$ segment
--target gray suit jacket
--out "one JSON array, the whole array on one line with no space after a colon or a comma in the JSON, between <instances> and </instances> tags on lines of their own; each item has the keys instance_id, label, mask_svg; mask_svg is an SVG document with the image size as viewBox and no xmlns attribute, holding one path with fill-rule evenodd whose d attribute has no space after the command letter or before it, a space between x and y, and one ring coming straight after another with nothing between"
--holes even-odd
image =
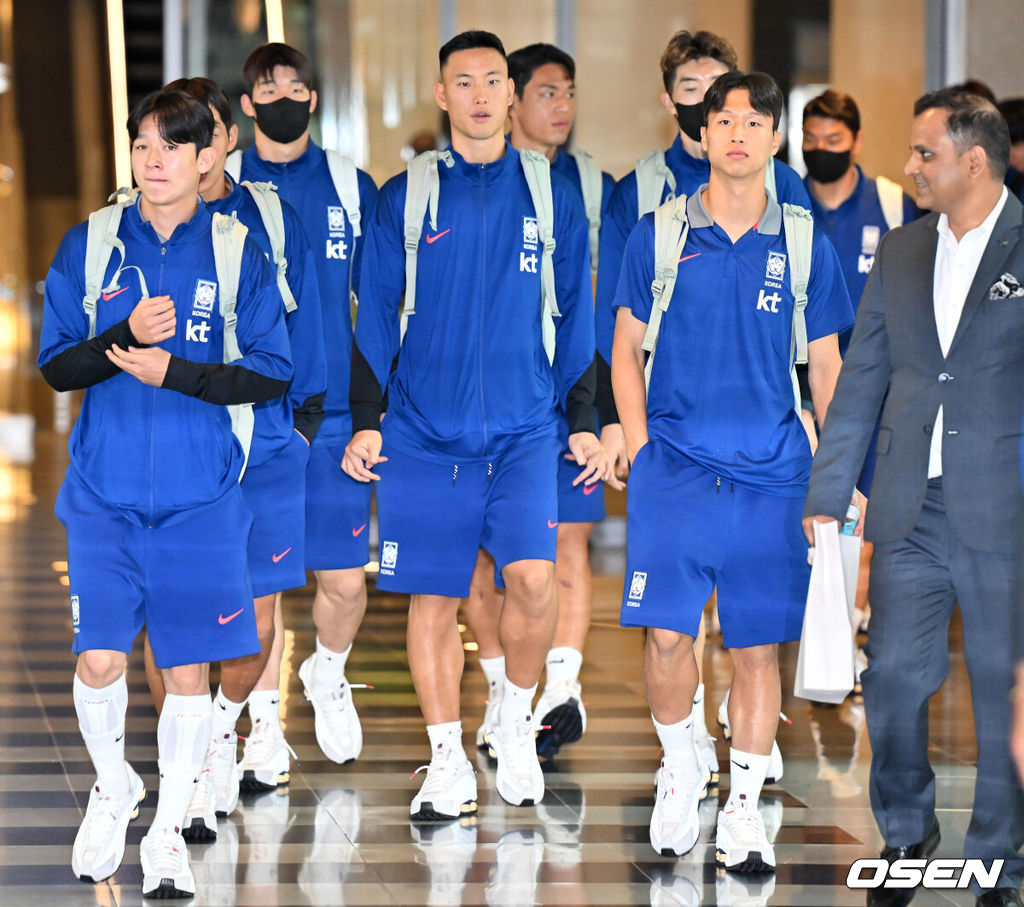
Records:
<instances>
[{"instance_id":1,"label":"gray suit jacket","mask_svg":"<svg viewBox=\"0 0 1024 907\"><path fill-rule=\"evenodd\" d=\"M1024 207L1010 194L999 217L967 297L960 322L946 358L942 355L934 319L933 284L938 214L932 214L884 235L862 298L851 344L842 368L813 466L804 513L844 517L880 409L881 417L876 466L865 528L865 539L883 544L905 538L915 525L925 497L931 433L938 407L944 406L943 487L946 511L953 532L962 543L983 551L1015 553L1024 515L1024 497L1021 490L1021 437L1024 408L1024 296L991 299L993 286L1007 273L1024 287Z\"/></svg>"}]
</instances>

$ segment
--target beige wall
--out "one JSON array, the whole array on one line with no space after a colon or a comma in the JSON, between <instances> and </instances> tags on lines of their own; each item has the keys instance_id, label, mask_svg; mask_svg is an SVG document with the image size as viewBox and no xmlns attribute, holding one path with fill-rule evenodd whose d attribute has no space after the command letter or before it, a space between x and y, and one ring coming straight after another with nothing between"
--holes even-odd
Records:
<instances>
[{"instance_id":1,"label":"beige wall","mask_svg":"<svg viewBox=\"0 0 1024 907\"><path fill-rule=\"evenodd\" d=\"M1024 4L1019 0L967 0L967 45L966 76L980 79L990 86L998 98L1024 96L1024 68L1021 63L1021 49L1024 44Z\"/></svg>"},{"instance_id":2,"label":"beige wall","mask_svg":"<svg viewBox=\"0 0 1024 907\"><path fill-rule=\"evenodd\" d=\"M866 172L873 176L880 174L900 181L909 189L911 184L902 174L907 155L913 102L923 93L925 57L925 0L832 0L831 59L833 86L854 96L860 108L865 144L860 160Z\"/></svg>"}]
</instances>

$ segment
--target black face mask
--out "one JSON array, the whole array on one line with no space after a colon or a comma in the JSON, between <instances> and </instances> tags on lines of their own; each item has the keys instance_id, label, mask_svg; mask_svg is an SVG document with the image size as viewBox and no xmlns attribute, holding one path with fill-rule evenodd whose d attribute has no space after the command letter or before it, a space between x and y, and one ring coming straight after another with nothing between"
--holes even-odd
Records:
<instances>
[{"instance_id":1,"label":"black face mask","mask_svg":"<svg viewBox=\"0 0 1024 907\"><path fill-rule=\"evenodd\" d=\"M283 144L294 142L307 130L310 117L310 100L299 101L288 98L282 98L269 103L254 103L255 119L261 131L272 141Z\"/></svg>"},{"instance_id":2,"label":"black face mask","mask_svg":"<svg viewBox=\"0 0 1024 907\"><path fill-rule=\"evenodd\" d=\"M851 158L851 150L837 152L819 149L803 151L803 158L811 179L819 183L831 183L837 181L849 170Z\"/></svg>"},{"instance_id":3,"label":"black face mask","mask_svg":"<svg viewBox=\"0 0 1024 907\"><path fill-rule=\"evenodd\" d=\"M683 105L675 102L676 117L679 127L684 134L693 141L699 143L701 139L701 128L704 124L703 102L691 105Z\"/></svg>"}]
</instances>

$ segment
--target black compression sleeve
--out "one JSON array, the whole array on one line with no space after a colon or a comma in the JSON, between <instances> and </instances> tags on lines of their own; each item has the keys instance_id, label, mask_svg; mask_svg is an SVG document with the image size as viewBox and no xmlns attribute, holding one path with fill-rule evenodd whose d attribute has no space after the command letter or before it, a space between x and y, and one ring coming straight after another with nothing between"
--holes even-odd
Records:
<instances>
[{"instance_id":1,"label":"black compression sleeve","mask_svg":"<svg viewBox=\"0 0 1024 907\"><path fill-rule=\"evenodd\" d=\"M352 416L352 426L353 434L362 430L371 430L380 431L381 414L384 410L383 396L380 385L371 367L357 346L353 343L350 383L350 405Z\"/></svg>"},{"instance_id":2,"label":"black compression sleeve","mask_svg":"<svg viewBox=\"0 0 1024 907\"><path fill-rule=\"evenodd\" d=\"M620 421L615 404L611 381L611 367L600 354L595 354L596 372L596 385L595 400L598 412L598 416L601 426L620 423Z\"/></svg>"},{"instance_id":3,"label":"black compression sleeve","mask_svg":"<svg viewBox=\"0 0 1024 907\"><path fill-rule=\"evenodd\" d=\"M270 378L242 366L228 364L198 363L171 355L162 387L215 404L230 405L250 402L254 403L279 397L288 391L290 381Z\"/></svg>"},{"instance_id":4,"label":"black compression sleeve","mask_svg":"<svg viewBox=\"0 0 1024 907\"><path fill-rule=\"evenodd\" d=\"M587 432L596 433L596 423L594 407L595 379L595 366L593 361L580 377L567 396L566 403L566 414L569 425L569 433Z\"/></svg>"},{"instance_id":5,"label":"black compression sleeve","mask_svg":"<svg viewBox=\"0 0 1024 907\"><path fill-rule=\"evenodd\" d=\"M310 445L314 441L325 415L323 405L326 395L322 393L307 398L300 407L293 411L293 426L306 440Z\"/></svg>"},{"instance_id":6,"label":"black compression sleeve","mask_svg":"<svg viewBox=\"0 0 1024 907\"><path fill-rule=\"evenodd\" d=\"M129 326L130 321L126 318L90 340L84 340L54 356L39 368L45 379L56 391L67 391L87 388L117 375L122 371L104 355L115 344L126 350L129 346L144 347L133 335Z\"/></svg>"}]
</instances>

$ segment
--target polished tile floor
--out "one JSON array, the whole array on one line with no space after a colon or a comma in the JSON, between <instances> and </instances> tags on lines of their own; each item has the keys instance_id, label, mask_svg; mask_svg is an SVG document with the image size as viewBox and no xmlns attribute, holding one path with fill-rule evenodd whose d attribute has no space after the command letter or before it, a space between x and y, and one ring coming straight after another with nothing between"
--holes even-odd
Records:
<instances>
[{"instance_id":1,"label":"polished tile floor","mask_svg":"<svg viewBox=\"0 0 1024 907\"><path fill-rule=\"evenodd\" d=\"M219 825L218 842L191 848L200 905L487 904L707 904L840 905L864 903L864 895L844 886L849 866L856 858L876 855L880 842L869 811L866 786L870 752L861 705L849 700L839 708L821 708L785 695L783 708L792 723L780 726L779 741L786 760L782 785L766 789L760 807L776 832L777 874L764 885L715 876L713 846L716 800L703 805L700 844L682 860L663 859L652 851L646 837L659 752L640 682L641 635L617 626L623 552L608 548L595 553L595 616L582 677L590 721L586 736L545 767L547 794L538 808L507 807L495 792L493 767L479 754L480 809L474 825L411 828L407 806L421 779L409 777L429 754L404 655L404 601L375 591L349 664L348 678L375 687L356 694L366 738L362 758L343 768L324 760L315 743L312 710L303 700L295 671L313 643L310 586L285 596L287 626L285 726L299 759L289 789L249 799ZM49 392L25 372L17 402L35 401L36 430L22 420L0 415L0 790L0 905L128 905L141 903L138 844L155 810L152 792L129 830L127 856L115 877L96 887L77 882L69 867L70 850L93 775L80 739L71 699L70 621L64 575L65 537L51 510L66 460L66 436L54 431ZM933 704L933 739L943 839L938 856L959 856L975 776L966 674L957 647L951 679ZM128 756L153 791L156 787L155 714L148 700L138 651L131 660ZM485 688L468 631L463 704L468 745L482 714ZM709 721L731 677L730 658L712 643L706 661ZM920 893L915 905L973 904L973 897L951 893ZM783 687L791 690L795 651L786 649ZM719 798L727 796L730 776L723 770ZM719 758L727 768L726 748L719 743Z\"/></svg>"}]
</instances>

